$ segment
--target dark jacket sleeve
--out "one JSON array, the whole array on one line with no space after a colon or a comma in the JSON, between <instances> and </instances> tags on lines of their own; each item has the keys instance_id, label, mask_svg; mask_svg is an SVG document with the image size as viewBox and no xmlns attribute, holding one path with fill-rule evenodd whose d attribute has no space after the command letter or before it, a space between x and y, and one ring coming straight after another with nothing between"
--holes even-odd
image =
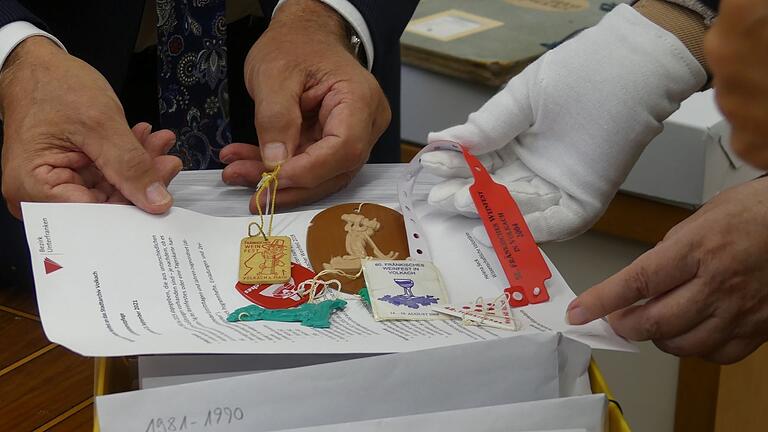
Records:
<instances>
[{"instance_id":1,"label":"dark jacket sleeve","mask_svg":"<svg viewBox=\"0 0 768 432\"><path fill-rule=\"evenodd\" d=\"M399 39L407 24L412 16L419 0L401 0L393 1L371 0L349 0L350 3L356 7L368 25L374 47L374 64L376 59L389 57L391 50L399 50Z\"/></svg>"},{"instance_id":2,"label":"dark jacket sleeve","mask_svg":"<svg viewBox=\"0 0 768 432\"><path fill-rule=\"evenodd\" d=\"M15 0L0 0L0 27L16 21L26 21L31 23L44 30L46 27L43 22Z\"/></svg>"},{"instance_id":3,"label":"dark jacket sleeve","mask_svg":"<svg viewBox=\"0 0 768 432\"><path fill-rule=\"evenodd\" d=\"M720 0L699 0L700 3L715 11L718 11Z\"/></svg>"}]
</instances>

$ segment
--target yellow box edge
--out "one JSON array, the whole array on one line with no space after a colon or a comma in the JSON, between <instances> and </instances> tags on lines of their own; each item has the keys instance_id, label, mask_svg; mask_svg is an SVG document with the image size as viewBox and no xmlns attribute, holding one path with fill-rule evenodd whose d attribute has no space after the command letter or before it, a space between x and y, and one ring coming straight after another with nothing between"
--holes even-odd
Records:
<instances>
[{"instance_id":1,"label":"yellow box edge","mask_svg":"<svg viewBox=\"0 0 768 432\"><path fill-rule=\"evenodd\" d=\"M588 370L591 386L592 393L604 393L609 400L615 400L607 384L594 359L591 359ZM632 432L617 404L608 402L608 412L609 432ZM94 396L103 396L105 392L107 377L107 358L100 357L95 359L95 371ZM94 402L94 424L93 428L94 432L100 432L95 401Z\"/></svg>"},{"instance_id":2,"label":"yellow box edge","mask_svg":"<svg viewBox=\"0 0 768 432\"><path fill-rule=\"evenodd\" d=\"M592 393L604 393L609 400L608 407L608 428L609 432L631 432L630 428L617 404L609 401L615 400L607 384L594 359L591 359L588 370L591 386Z\"/></svg>"}]
</instances>

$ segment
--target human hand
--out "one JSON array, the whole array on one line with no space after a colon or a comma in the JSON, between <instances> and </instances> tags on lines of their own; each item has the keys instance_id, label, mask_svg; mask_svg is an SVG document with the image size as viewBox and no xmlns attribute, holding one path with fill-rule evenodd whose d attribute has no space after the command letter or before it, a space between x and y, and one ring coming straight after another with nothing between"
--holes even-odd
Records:
<instances>
[{"instance_id":1,"label":"human hand","mask_svg":"<svg viewBox=\"0 0 768 432\"><path fill-rule=\"evenodd\" d=\"M429 142L452 141L465 145L485 163L495 180L506 186L517 202L537 242L569 238L583 232L599 218L647 144L662 130L661 122L679 107L679 103L705 84L706 73L677 38L652 23L628 6L620 5L606 16L600 23L546 54L513 79L478 111L470 115L467 123L429 135ZM432 173L450 179L432 188L428 200L432 205L476 217L476 210L469 194L470 174L460 153L447 151L426 153L421 160L425 168ZM480 227L475 233L479 240L484 234Z\"/></svg>"},{"instance_id":2,"label":"human hand","mask_svg":"<svg viewBox=\"0 0 768 432\"><path fill-rule=\"evenodd\" d=\"M718 363L731 363L744 358L768 339L768 236L768 179L760 179L722 192L692 216L674 227L659 244L620 272L582 294L569 305L567 315L570 324L583 324L604 316L618 334L632 340L652 340L663 351L680 356L699 356ZM646 304L635 304L646 299Z\"/></svg>"},{"instance_id":3,"label":"human hand","mask_svg":"<svg viewBox=\"0 0 768 432\"><path fill-rule=\"evenodd\" d=\"M736 153L749 163L761 169L768 169L768 79L768 6L768 0L722 0L720 6L719 15L705 40L705 52L714 77L713 81L719 106L732 125L732 134L731 145Z\"/></svg>"},{"instance_id":4,"label":"human hand","mask_svg":"<svg viewBox=\"0 0 768 432\"><path fill-rule=\"evenodd\" d=\"M21 218L20 201L73 202L131 202L149 213L163 213L171 207L172 199L165 186L182 168L177 157L164 155L173 144L174 137L171 131L152 132L148 124L140 123L131 130L127 125L121 104L105 79L90 66L65 52L44 37L33 37L21 43L12 53L0 74L0 106L3 116L4 132L2 154L2 190L11 212L15 217Z\"/></svg>"},{"instance_id":5,"label":"human hand","mask_svg":"<svg viewBox=\"0 0 768 432\"><path fill-rule=\"evenodd\" d=\"M277 206L288 207L317 200L344 187L366 162L373 146L389 124L391 114L387 100L374 77L349 52L349 42L342 19L331 9L316 0L292 0L284 3L274 16L268 29L253 46L246 60L245 69L246 86L255 103L255 121L260 147L242 143L234 143L221 150L220 157L228 165L223 171L223 180L229 184L255 187L261 179L261 174L281 162ZM251 211L256 209L255 195L250 203Z\"/></svg>"}]
</instances>

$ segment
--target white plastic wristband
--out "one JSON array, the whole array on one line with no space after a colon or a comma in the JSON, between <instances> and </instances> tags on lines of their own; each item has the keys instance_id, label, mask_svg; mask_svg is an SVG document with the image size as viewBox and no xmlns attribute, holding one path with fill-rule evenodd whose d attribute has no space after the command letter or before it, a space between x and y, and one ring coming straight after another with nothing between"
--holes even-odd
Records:
<instances>
[{"instance_id":1,"label":"white plastic wristband","mask_svg":"<svg viewBox=\"0 0 768 432\"><path fill-rule=\"evenodd\" d=\"M66 51L64 45L55 37L41 30L31 23L24 21L16 21L0 27L0 69L2 69L6 59L15 48L22 42L30 37L37 36L43 36L48 38L54 42Z\"/></svg>"},{"instance_id":2,"label":"white plastic wristband","mask_svg":"<svg viewBox=\"0 0 768 432\"><path fill-rule=\"evenodd\" d=\"M397 184L398 196L401 212L403 214L411 258L421 260L431 261L431 255L426 237L425 238L424 231L414 210L412 199L416 179L422 168L420 160L422 155L428 152L439 150L448 150L460 152L461 150L457 143L446 141L437 141L426 146L411 160L406 168L404 179Z\"/></svg>"}]
</instances>

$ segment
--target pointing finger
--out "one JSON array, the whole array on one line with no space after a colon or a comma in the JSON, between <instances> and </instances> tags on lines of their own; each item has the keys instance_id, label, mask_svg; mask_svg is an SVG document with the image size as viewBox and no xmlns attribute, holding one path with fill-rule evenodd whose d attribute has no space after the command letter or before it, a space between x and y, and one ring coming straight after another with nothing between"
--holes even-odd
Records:
<instances>
[{"instance_id":1,"label":"pointing finger","mask_svg":"<svg viewBox=\"0 0 768 432\"><path fill-rule=\"evenodd\" d=\"M698 262L689 252L689 242L679 239L673 242L663 242L644 254L618 273L583 293L570 304L567 311L567 319L570 324L575 325L585 324L631 305L643 299L649 299L666 292L693 278L698 270Z\"/></svg>"}]
</instances>

